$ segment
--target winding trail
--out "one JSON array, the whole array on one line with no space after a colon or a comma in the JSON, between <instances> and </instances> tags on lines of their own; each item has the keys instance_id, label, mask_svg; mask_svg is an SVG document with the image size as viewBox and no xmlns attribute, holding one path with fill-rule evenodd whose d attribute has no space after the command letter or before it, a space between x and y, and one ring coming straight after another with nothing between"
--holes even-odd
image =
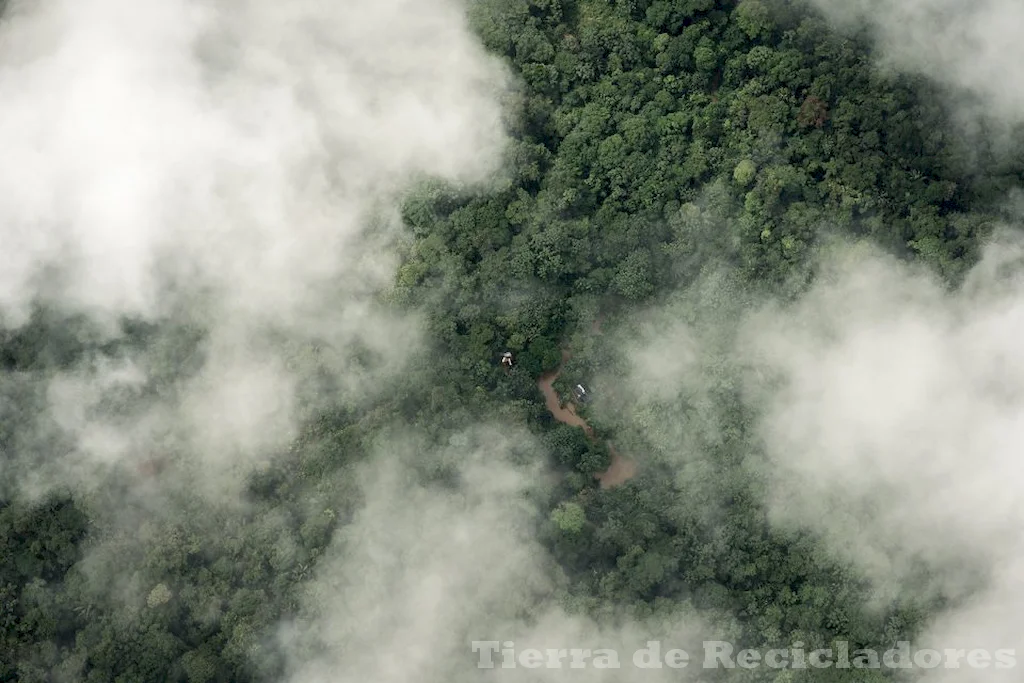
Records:
<instances>
[{"instance_id":1,"label":"winding trail","mask_svg":"<svg viewBox=\"0 0 1024 683\"><path fill-rule=\"evenodd\" d=\"M584 430L588 438L595 439L594 430L575 411L575 405L571 403L562 404L553 384L561 372L561 367L538 378L537 384L545 398L546 407L555 419L565 424L580 427ZM601 488L610 488L621 484L632 478L636 472L636 463L620 455L609 441L608 445L612 460L608 469L601 473L594 475L599 481ZM569 353L563 350L563 362L568 359Z\"/></svg>"},{"instance_id":2,"label":"winding trail","mask_svg":"<svg viewBox=\"0 0 1024 683\"><path fill-rule=\"evenodd\" d=\"M553 386L554 382L560 374L560 369L544 374L538 380L538 386L544 395L546 407L556 420L566 424L583 428L589 438L594 438L593 430L575 411L575 405L571 403L562 404L558 395Z\"/></svg>"}]
</instances>

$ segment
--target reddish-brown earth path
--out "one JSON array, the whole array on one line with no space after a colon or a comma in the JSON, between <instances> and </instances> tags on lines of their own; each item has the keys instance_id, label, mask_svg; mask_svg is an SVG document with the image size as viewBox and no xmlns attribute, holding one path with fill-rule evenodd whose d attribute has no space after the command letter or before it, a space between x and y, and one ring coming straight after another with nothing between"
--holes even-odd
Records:
<instances>
[{"instance_id":1,"label":"reddish-brown earth path","mask_svg":"<svg viewBox=\"0 0 1024 683\"><path fill-rule=\"evenodd\" d=\"M543 375L538 379L538 385L544 396L546 406L556 420L566 424L583 428L589 438L595 439L593 429L575 412L575 405L571 403L562 404L553 384L560 372L560 368ZM621 484L633 477L636 472L636 466L634 462L620 455L609 442L609 449L612 459L610 467L605 471L594 476L599 480L601 488L610 488ZM568 358L568 353L563 351L563 361Z\"/></svg>"}]
</instances>

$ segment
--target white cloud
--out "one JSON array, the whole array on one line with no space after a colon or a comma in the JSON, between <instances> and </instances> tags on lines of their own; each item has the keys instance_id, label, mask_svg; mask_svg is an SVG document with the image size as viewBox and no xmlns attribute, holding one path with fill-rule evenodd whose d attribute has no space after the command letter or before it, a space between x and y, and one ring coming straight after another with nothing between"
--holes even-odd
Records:
<instances>
[{"instance_id":1,"label":"white cloud","mask_svg":"<svg viewBox=\"0 0 1024 683\"><path fill-rule=\"evenodd\" d=\"M366 503L349 525L340 528L307 590L305 615L299 625L282 629L282 639L292 665L289 681L308 683L353 681L444 683L479 680L489 673L477 667L480 655L471 651L473 641L513 642L515 649L610 648L618 653L620 669L570 668L499 669L489 672L511 681L622 680L622 676L642 676L653 681L690 680L700 669L639 671L633 667L632 654L653 636L691 652L698 652L703 623L691 610L679 609L669 619L640 621L627 617L603 622L564 610L557 599L566 584L548 552L535 538L539 511L529 502L536 494L543 470L540 465L517 465L510 454L531 444L530 434L502 425L475 428L460 435L453 447L437 451L415 448L412 441L382 443L378 455L360 466L361 491ZM414 474L432 462L445 462L458 474L454 486L424 485Z\"/></svg>"},{"instance_id":2,"label":"white cloud","mask_svg":"<svg viewBox=\"0 0 1024 683\"><path fill-rule=\"evenodd\" d=\"M277 448L291 435L304 348L320 344L325 364L347 390L368 395L379 377L395 374L418 339L418 320L393 316L376 302L376 293L388 285L397 260L391 244L401 228L394 209L400 192L427 174L467 183L484 180L497 168L505 138L500 99L507 80L502 67L480 47L467 29L461 4L452 0L323 3L314 1L228 0L215 3L175 0L147 8L127 0L12 2L0 27L0 145L0 319L9 329L24 324L34 302L85 313L111 333L114 320L127 314L158 322L171 318L206 330L200 374L135 415L141 422L93 422L85 413L58 421L79 436L79 476L94 465L131 457L152 425L188 432L189 450L220 469L235 454ZM72 381L84 405L108 393L117 375L85 368L54 380L57 403L63 386ZM381 356L370 377L348 360L357 345ZM130 354L123 364L152 375L148 349Z\"/></svg>"},{"instance_id":3,"label":"white cloud","mask_svg":"<svg viewBox=\"0 0 1024 683\"><path fill-rule=\"evenodd\" d=\"M862 21L872 28L879 41L881 59L898 68L925 75L945 84L971 92L982 99L984 115L1016 124L1024 121L1024 43L1019 39L1020 27L1024 25L1024 5L1014 0L813 0L827 15L847 26Z\"/></svg>"},{"instance_id":4,"label":"white cloud","mask_svg":"<svg viewBox=\"0 0 1024 683\"><path fill-rule=\"evenodd\" d=\"M1024 283L1019 266L1022 250L1018 241L992 247L962 290L949 294L933 279L889 259L873 256L836 260L808 295L792 306L773 306L748 320L741 347L752 366L765 371L765 382L751 381L751 392L768 406L759 430L769 454L765 467L771 493L769 504L774 523L814 529L822 534L836 555L865 571L881 595L943 596L951 601L916 645L940 648L1013 648L1024 652L1016 615L1022 607L1016 586L1024 553L1024 502L1020 494L1024 473L1018 451L1024 429L1024 358L1017 347L1024 330ZM1011 680L992 670L929 673L926 680Z\"/></svg>"}]
</instances>

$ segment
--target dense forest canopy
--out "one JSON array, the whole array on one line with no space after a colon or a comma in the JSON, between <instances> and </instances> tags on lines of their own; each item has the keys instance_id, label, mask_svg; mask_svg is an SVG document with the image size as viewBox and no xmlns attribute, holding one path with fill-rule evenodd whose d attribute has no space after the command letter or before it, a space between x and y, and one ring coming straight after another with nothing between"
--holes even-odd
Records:
<instances>
[{"instance_id":1,"label":"dense forest canopy","mask_svg":"<svg viewBox=\"0 0 1024 683\"><path fill-rule=\"evenodd\" d=\"M519 638L569 647L664 638L687 644L724 637L744 647L890 647L899 640L962 638L949 624L968 623L991 650L1020 642L988 609L1016 556L976 530L1015 523L1011 475L1000 485L1024 378L1014 349L1021 251L1011 235L1024 174L1024 128L995 114L964 120L985 97L923 73L892 68L866 23L835 24L820 4L777 0L480 0L462 15L440 0L416 8L319 11L306 1L284 10L252 2L202 51L212 73L195 79L220 97L239 96L226 74L239 68L296 93L261 121L246 105L224 119L242 153L210 152L219 166L204 176L205 146L177 154L164 142L110 162L164 164L214 197L220 172L254 186L197 213L187 190L156 206L147 184L116 175L104 201L131 205L124 213L96 213L119 242L137 225L171 214L188 226L241 210L239 224L284 226L189 242L183 271L153 258L160 303L121 308L41 272L39 287L0 277L0 391L0 681L482 681L469 641ZM854 682L896 680L901 672L884 669L694 671L692 680ZM27 87L15 58L50 19L15 3L2 20L4 93ZM168 106L187 96L161 55L148 78L168 78L151 111L165 132L194 112ZM120 57L192 48L162 21L200 21L184 10L143 25L156 47L128 45ZM41 208L59 189L0 206L0 220L20 226L75 218ZM565 401L580 383L594 397L573 407L592 432L555 420L537 383L544 376ZM636 468L615 487L597 480L616 456ZM248 63L239 46L250 40L277 58ZM283 121L295 126L263 145L253 134ZM983 504L963 518L955 483ZM56 117L31 134L49 135L71 124ZM12 254L35 244L0 232ZM501 97L474 89L488 79L504 88ZM64 19L92 27L86 15L64 8ZM129 125L126 145L151 141ZM412 45L406 61L382 52ZM210 279L175 289L194 272ZM314 180L293 191L289 175Z\"/></svg>"}]
</instances>

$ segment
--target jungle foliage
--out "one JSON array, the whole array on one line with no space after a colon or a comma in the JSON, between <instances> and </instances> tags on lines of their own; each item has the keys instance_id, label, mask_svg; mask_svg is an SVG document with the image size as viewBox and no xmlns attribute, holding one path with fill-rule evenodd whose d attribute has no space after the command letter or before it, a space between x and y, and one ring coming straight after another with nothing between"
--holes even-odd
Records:
<instances>
[{"instance_id":1,"label":"jungle foliage","mask_svg":"<svg viewBox=\"0 0 1024 683\"><path fill-rule=\"evenodd\" d=\"M944 94L929 82L877 69L866 36L839 34L800 2L705 0L485 0L472 6L472 24L487 48L505 59L521 82L504 180L484 193L428 184L413 191L401 211L409 230L389 305L426 312L431 350L404 383L368 409L335 411L312 419L290 455L251 483L248 512L212 511L186 496L174 518L157 520L144 536L145 554L121 558L145 588L144 604L103 602L90 593L83 551L89 539L134 534L88 512L98 503L55 494L44 505L0 502L0 681L51 681L55 671L79 672L89 682L275 680L284 664L256 647L276 623L297 613L300 592L332 536L360 503L348 470L371 450L375 434L397 420L444 444L454 430L486 418L523 426L537 435L562 478L536 531L569 578L565 604L596 616L618 606L640 616L670 612L685 605L735 615L745 641L756 647L801 640L810 646L839 639L881 649L914 633L935 606L902 599L872 610L870 589L854 571L831 560L813 537L772 528L743 459L759 447L747 428L753 419L725 369L712 390L717 427L688 434L702 476L682 476L657 457L625 486L600 490L590 476L608 461L605 449L547 414L535 378L559 366L566 345L573 351L556 386L564 397L571 382L616 374L622 362L611 340L629 329L631 313L695 285L710 266L724 270L737 290L792 298L813 280L817 250L835 240L867 240L905 259L923 262L955 286L1000 216L1000 201L1024 176L1024 150L994 150L969 144L953 125ZM6 372L30 375L69 365L91 344L80 323L39 315L31 325L2 339L0 358ZM0 450L12 449L23 410L4 410ZM866 681L884 672L812 671L815 681ZM639 460L659 449L634 435L627 446ZM510 373L497 362L504 350L512 350L517 363ZM129 329L125 342L143 344L150 331ZM621 425L595 424L602 440L615 436ZM296 551L282 556L282 538Z\"/></svg>"}]
</instances>

